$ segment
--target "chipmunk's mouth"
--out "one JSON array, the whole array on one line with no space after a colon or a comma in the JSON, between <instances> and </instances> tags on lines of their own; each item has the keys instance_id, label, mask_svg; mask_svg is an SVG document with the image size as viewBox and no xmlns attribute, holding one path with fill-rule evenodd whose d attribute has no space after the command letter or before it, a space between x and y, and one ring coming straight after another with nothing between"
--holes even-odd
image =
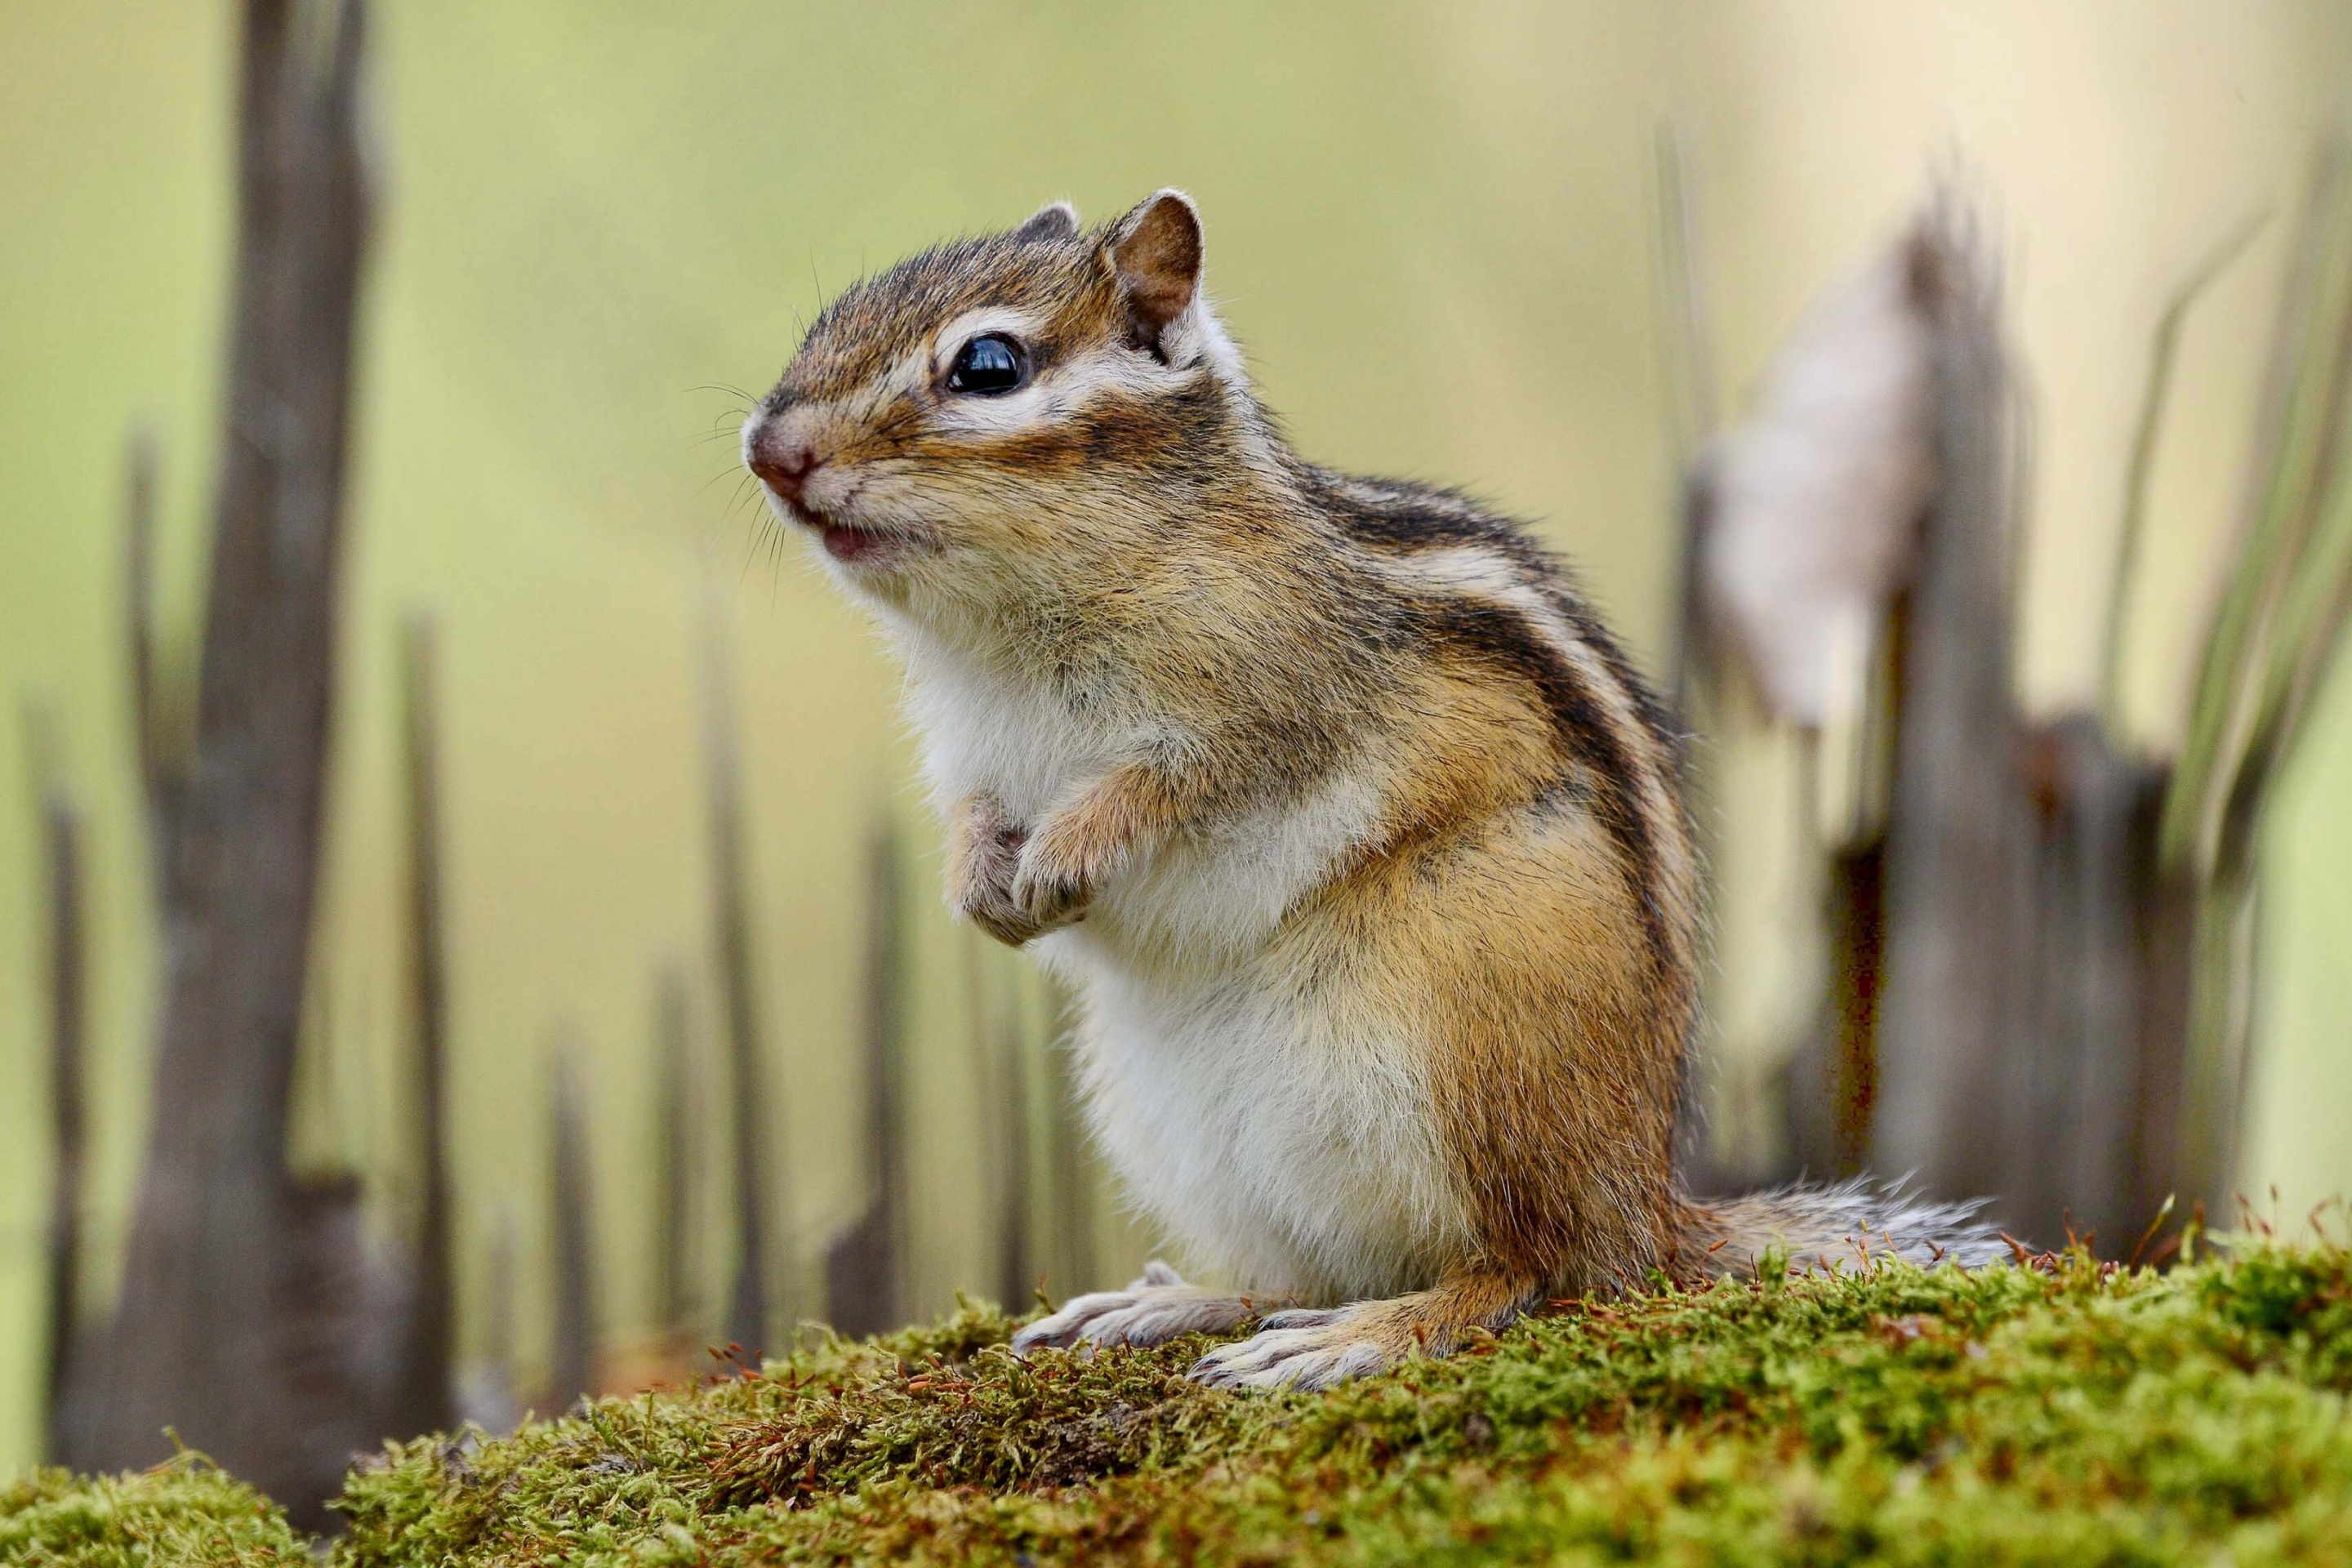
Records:
<instances>
[{"instance_id":1,"label":"chipmunk's mouth","mask_svg":"<svg viewBox=\"0 0 2352 1568\"><path fill-rule=\"evenodd\" d=\"M826 523L819 525L821 542L827 553L843 562L854 563L868 562L889 552L892 542L887 536L848 525Z\"/></svg>"},{"instance_id":2,"label":"chipmunk's mouth","mask_svg":"<svg viewBox=\"0 0 2352 1568\"><path fill-rule=\"evenodd\" d=\"M875 529L845 522L793 498L780 498L794 520L818 535L823 548L835 559L851 565L880 565L917 552L921 542L901 531Z\"/></svg>"}]
</instances>

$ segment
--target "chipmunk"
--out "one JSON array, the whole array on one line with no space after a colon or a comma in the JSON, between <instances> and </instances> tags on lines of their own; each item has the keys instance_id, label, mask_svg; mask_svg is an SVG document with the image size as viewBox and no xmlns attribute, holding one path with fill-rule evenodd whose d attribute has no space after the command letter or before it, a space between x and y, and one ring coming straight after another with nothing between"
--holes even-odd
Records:
<instances>
[{"instance_id":1,"label":"chipmunk","mask_svg":"<svg viewBox=\"0 0 2352 1568\"><path fill-rule=\"evenodd\" d=\"M1004 233L930 248L833 299L742 428L742 456L776 512L896 642L931 786L950 825L949 899L993 937L1028 948L1081 1002L1073 1047L1090 1128L1134 1200L1231 1289L1192 1284L1158 1261L1129 1289L1083 1295L1019 1331L1014 1348L1156 1343L1187 1331L1259 1331L1211 1350L1193 1375L1223 1387L1318 1386L1454 1349L1546 1299L1751 1269L1777 1240L1799 1267L1878 1252L1980 1261L1998 1245L1957 1208L1851 1184L1702 1204L1677 1190L1671 1144L1698 997L1701 871L1680 795L1677 731L1564 571L1517 526L1451 490L1328 471L1287 447L1202 291L1203 232L1193 203L1170 189L1091 232L1061 203Z\"/></svg>"}]
</instances>

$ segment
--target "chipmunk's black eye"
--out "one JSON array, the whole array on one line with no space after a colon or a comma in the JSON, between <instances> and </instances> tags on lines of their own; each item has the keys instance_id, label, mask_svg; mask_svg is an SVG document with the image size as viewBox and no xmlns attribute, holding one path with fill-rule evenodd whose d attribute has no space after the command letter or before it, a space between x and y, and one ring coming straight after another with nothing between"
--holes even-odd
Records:
<instances>
[{"instance_id":1,"label":"chipmunk's black eye","mask_svg":"<svg viewBox=\"0 0 2352 1568\"><path fill-rule=\"evenodd\" d=\"M969 341L959 353L948 376L948 385L952 391L981 395L998 395L1016 390L1027 380L1029 363L1027 353L1016 340L1002 333L986 333Z\"/></svg>"}]
</instances>

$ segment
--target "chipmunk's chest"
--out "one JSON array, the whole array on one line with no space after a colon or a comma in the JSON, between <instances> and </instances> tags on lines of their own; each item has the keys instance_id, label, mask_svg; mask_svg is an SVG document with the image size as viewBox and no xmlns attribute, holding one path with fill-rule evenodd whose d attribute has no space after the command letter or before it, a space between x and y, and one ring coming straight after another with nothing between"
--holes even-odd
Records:
<instances>
[{"instance_id":1,"label":"chipmunk's chest","mask_svg":"<svg viewBox=\"0 0 2352 1568\"><path fill-rule=\"evenodd\" d=\"M1033 822L1066 796L1074 785L1104 773L1132 747L1139 726L1134 717L1108 703L1076 701L1049 680L1024 676L916 645L908 649L908 710L922 739L925 770L933 788L943 799L980 792L994 796L1015 821Z\"/></svg>"},{"instance_id":2,"label":"chipmunk's chest","mask_svg":"<svg viewBox=\"0 0 2352 1568\"><path fill-rule=\"evenodd\" d=\"M1099 889L1087 921L1108 952L1147 968L1223 963L1268 939L1292 907L1377 835L1385 806L1378 768L1339 766L1304 791L1206 816L1135 856ZM986 794L1032 828L1079 789L1177 731L1176 723L1128 693L1097 690L1081 700L1046 679L1011 674L972 659L935 657L909 649L908 709L923 740L927 775L943 809L965 795Z\"/></svg>"}]
</instances>

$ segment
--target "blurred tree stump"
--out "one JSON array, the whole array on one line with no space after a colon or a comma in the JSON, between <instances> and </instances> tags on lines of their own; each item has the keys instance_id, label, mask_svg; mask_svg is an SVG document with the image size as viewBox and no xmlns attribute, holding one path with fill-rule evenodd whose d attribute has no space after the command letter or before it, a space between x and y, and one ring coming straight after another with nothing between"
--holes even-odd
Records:
<instances>
[{"instance_id":1,"label":"blurred tree stump","mask_svg":"<svg viewBox=\"0 0 2352 1568\"><path fill-rule=\"evenodd\" d=\"M290 0L247 0L243 19L237 138L240 178L229 382L192 757L159 833L165 989L148 1150L119 1305L110 1333L72 1368L62 1425L68 1461L89 1470L146 1466L171 1453L165 1425L315 1524L351 1450L374 1441L358 1345L366 1340L355 1184L299 1183L286 1169L286 1131L318 868L333 679L354 318L370 208L359 112L365 13L361 0L302 11Z\"/></svg>"},{"instance_id":2,"label":"blurred tree stump","mask_svg":"<svg viewBox=\"0 0 2352 1568\"><path fill-rule=\"evenodd\" d=\"M2042 1244L2093 1235L2119 1254L2170 1208L2229 1198L2250 1033L2254 825L2352 612L2352 159L2339 135L2320 158L2256 442L2256 502L2205 643L2187 742L2177 762L2143 756L2119 738L2122 637L2152 459L2182 321L2197 293L2243 248L2256 223L2235 227L2176 289L2158 324L2103 632L2100 707L2039 720L2016 700L2014 658L2027 421L2002 337L2000 265L1953 193L1942 190L1898 248L1831 294L1776 358L1757 415L1695 458L1682 646L1689 691L1713 697L1738 676L1803 738L1813 804L1800 856L1820 865L1829 974L1813 1034L1787 1073L1788 1173L1912 1173L1937 1196L1990 1196L2001 1223ZM1871 802L1876 730L1889 761L1882 810ZM1824 635L1860 605L1876 625L1868 634ZM1694 338L1705 311L1685 304L1680 333ZM1665 250L1689 254L1675 216ZM1688 266L1669 281L1696 296Z\"/></svg>"}]
</instances>

